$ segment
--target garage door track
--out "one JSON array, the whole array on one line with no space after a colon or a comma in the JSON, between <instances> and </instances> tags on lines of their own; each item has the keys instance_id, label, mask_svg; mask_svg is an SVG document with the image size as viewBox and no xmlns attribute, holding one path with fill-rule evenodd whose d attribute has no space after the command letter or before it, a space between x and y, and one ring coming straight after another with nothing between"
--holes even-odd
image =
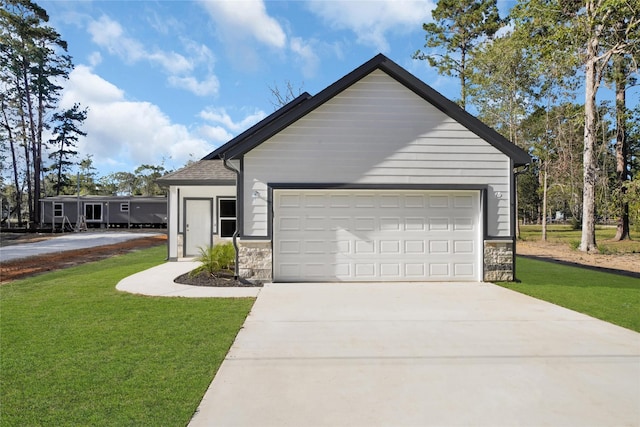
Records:
<instances>
[{"instance_id":1,"label":"garage door track","mask_svg":"<svg viewBox=\"0 0 640 427\"><path fill-rule=\"evenodd\" d=\"M640 424L640 334L490 284L470 283L370 283L335 284L270 284L266 285L204 398L190 426L492 426L603 426Z\"/></svg>"}]
</instances>

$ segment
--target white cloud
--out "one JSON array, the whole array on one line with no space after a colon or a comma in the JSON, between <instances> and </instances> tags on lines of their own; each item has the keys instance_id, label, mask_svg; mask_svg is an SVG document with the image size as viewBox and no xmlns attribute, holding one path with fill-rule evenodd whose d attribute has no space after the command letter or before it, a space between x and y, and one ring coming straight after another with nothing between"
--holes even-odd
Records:
<instances>
[{"instance_id":1,"label":"white cloud","mask_svg":"<svg viewBox=\"0 0 640 427\"><path fill-rule=\"evenodd\" d=\"M155 105L148 102L136 102L127 100L123 91L94 73L88 66L79 65L71 73L65 87L60 104L61 108L67 108L78 102L89 110L83 129L88 135L77 144L81 157L91 153L97 167L119 170L128 170L140 164L160 164L163 159L169 159L177 167L184 165L191 157L200 158L212 150L212 145L202 137L193 134L183 125L174 123Z\"/></svg>"},{"instance_id":2,"label":"white cloud","mask_svg":"<svg viewBox=\"0 0 640 427\"><path fill-rule=\"evenodd\" d=\"M102 57L100 53L101 52L92 52L88 57L88 62L92 68L98 65L102 62Z\"/></svg>"},{"instance_id":3,"label":"white cloud","mask_svg":"<svg viewBox=\"0 0 640 427\"><path fill-rule=\"evenodd\" d=\"M170 76L168 80L170 84L175 87L185 89L198 96L203 96L214 95L218 93L219 85L220 87L217 77L212 75L202 81L198 81L195 77L189 76L186 77Z\"/></svg>"},{"instance_id":4,"label":"white cloud","mask_svg":"<svg viewBox=\"0 0 640 427\"><path fill-rule=\"evenodd\" d=\"M281 53L287 48L287 35L277 20L268 15L265 4L263 0L218 0L214 1L200 0L200 4L207 11L213 22L217 37L224 48L229 59L235 68L251 72L255 72L263 66L264 62L265 48Z\"/></svg>"},{"instance_id":5,"label":"white cloud","mask_svg":"<svg viewBox=\"0 0 640 427\"><path fill-rule=\"evenodd\" d=\"M183 73L193 70L193 64L183 56L175 52L166 52L159 50L148 52L145 48L142 43L125 35L124 31L121 25L104 14L96 21L94 20L89 23L87 28L94 42L105 49L110 53L119 56L129 62L134 63L143 60L147 60L162 66L167 71L171 73Z\"/></svg>"},{"instance_id":6,"label":"white cloud","mask_svg":"<svg viewBox=\"0 0 640 427\"><path fill-rule=\"evenodd\" d=\"M414 30L431 19L431 11L435 6L433 0L426 1L422 0L377 0L355 1L338 1L310 0L310 10L325 20L326 23L334 28L352 31L356 34L358 43L371 46L382 52L389 52L389 44L386 37L389 32L403 33Z\"/></svg>"},{"instance_id":7,"label":"white cloud","mask_svg":"<svg viewBox=\"0 0 640 427\"><path fill-rule=\"evenodd\" d=\"M286 44L286 35L280 24L268 14L263 0L221 0L213 1L201 0L201 3L223 32L226 38L243 38L248 36L265 45L277 48L283 48Z\"/></svg>"},{"instance_id":8,"label":"white cloud","mask_svg":"<svg viewBox=\"0 0 640 427\"><path fill-rule=\"evenodd\" d=\"M292 37L290 43L290 48L293 53L296 54L299 60L302 64L302 71L305 77L308 78L313 77L316 73L319 63L319 58L312 48L311 44L298 37Z\"/></svg>"},{"instance_id":9,"label":"white cloud","mask_svg":"<svg viewBox=\"0 0 640 427\"><path fill-rule=\"evenodd\" d=\"M214 126L204 125L199 128L199 132L202 136L215 143L224 143L232 139L233 135L221 126Z\"/></svg>"},{"instance_id":10,"label":"white cloud","mask_svg":"<svg viewBox=\"0 0 640 427\"><path fill-rule=\"evenodd\" d=\"M259 110L252 113L247 116L239 122L234 122L231 117L224 108L210 108L199 113L199 116L204 119L212 122L220 124L231 131L236 133L247 129L254 124L266 117L264 112Z\"/></svg>"},{"instance_id":11,"label":"white cloud","mask_svg":"<svg viewBox=\"0 0 640 427\"><path fill-rule=\"evenodd\" d=\"M214 56L210 49L206 46L187 39L181 40L188 54L188 57L176 52L156 49L152 51L147 49L142 43L126 35L121 25L107 16L103 15L97 20L92 20L88 25L88 30L94 42L112 54L117 56L130 63L145 61L158 65L169 75L167 79L171 86L187 90L199 96L216 95L220 86L217 78L213 73ZM196 67L204 67L204 78L199 78L195 76ZM101 55L97 51L94 55ZM91 65L96 63L90 60Z\"/></svg>"},{"instance_id":12,"label":"white cloud","mask_svg":"<svg viewBox=\"0 0 640 427\"><path fill-rule=\"evenodd\" d=\"M90 68L84 65L79 65L74 68L69 77L69 81L64 85L65 89L62 97L60 101L61 107L68 108L72 106L74 102L80 102L84 103L88 102L100 104L123 100L124 98L124 92L116 86L93 73Z\"/></svg>"},{"instance_id":13,"label":"white cloud","mask_svg":"<svg viewBox=\"0 0 640 427\"><path fill-rule=\"evenodd\" d=\"M157 51L155 52L146 54L146 58L152 62L155 62L159 64L168 72L174 74L186 73L192 71L194 67L193 63L182 55L174 52L169 52Z\"/></svg>"}]
</instances>

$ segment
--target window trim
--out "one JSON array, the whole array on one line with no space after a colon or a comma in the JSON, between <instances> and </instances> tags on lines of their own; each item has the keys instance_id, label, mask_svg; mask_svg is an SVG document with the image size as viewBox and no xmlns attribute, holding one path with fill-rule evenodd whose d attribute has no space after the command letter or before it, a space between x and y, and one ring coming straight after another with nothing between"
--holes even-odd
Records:
<instances>
[{"instance_id":1,"label":"window trim","mask_svg":"<svg viewBox=\"0 0 640 427\"><path fill-rule=\"evenodd\" d=\"M237 198L230 196L228 197L217 197L217 204L217 233L220 238L231 238L234 236L223 236L222 233L223 230L222 225L222 221L229 221L234 220L235 224L234 230L237 230ZM236 209L233 216L222 216L221 213L222 209L221 208L221 203L224 201L233 201L236 205Z\"/></svg>"},{"instance_id":2,"label":"window trim","mask_svg":"<svg viewBox=\"0 0 640 427\"><path fill-rule=\"evenodd\" d=\"M94 203L88 202L84 204L84 212L85 220L88 222L102 222L103 218L104 209L103 208L103 203ZM87 213L87 209L88 205L93 207L98 206L100 207L100 217L96 219L96 218L89 219Z\"/></svg>"},{"instance_id":3,"label":"window trim","mask_svg":"<svg viewBox=\"0 0 640 427\"><path fill-rule=\"evenodd\" d=\"M56 218L60 218L64 217L64 203L60 202L54 202L53 205L53 217ZM59 211L59 214L56 213Z\"/></svg>"},{"instance_id":4,"label":"window trim","mask_svg":"<svg viewBox=\"0 0 640 427\"><path fill-rule=\"evenodd\" d=\"M121 202L120 205L120 212L127 213L129 212L130 208L130 203L128 202Z\"/></svg>"}]
</instances>

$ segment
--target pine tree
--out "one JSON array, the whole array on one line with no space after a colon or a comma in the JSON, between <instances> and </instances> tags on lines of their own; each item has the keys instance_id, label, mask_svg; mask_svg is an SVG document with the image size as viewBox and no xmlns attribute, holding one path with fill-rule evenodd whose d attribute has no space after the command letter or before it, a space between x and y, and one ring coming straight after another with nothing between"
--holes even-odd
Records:
<instances>
[{"instance_id":1,"label":"pine tree","mask_svg":"<svg viewBox=\"0 0 640 427\"><path fill-rule=\"evenodd\" d=\"M86 136L86 133L79 128L87 118L87 109L81 110L80 105L76 103L73 107L65 111L55 113L52 118L53 122L56 124L53 130L55 137L49 141L49 144L55 147L55 151L52 151L49 156L54 162L52 169L56 171L55 194L60 195L62 190L68 183L68 177L66 174L71 166L76 163L71 160L78 153L74 149L76 146L79 136Z\"/></svg>"},{"instance_id":2,"label":"pine tree","mask_svg":"<svg viewBox=\"0 0 640 427\"><path fill-rule=\"evenodd\" d=\"M459 103L462 108L466 108L468 83L470 71L467 67L468 61L473 55L478 44L488 38L493 37L503 24L495 0L439 0L436 7L432 12L432 16L435 22L423 24L423 28L426 32L426 52L418 51L413 55L413 59L427 60L432 67L437 67L439 74L456 77L460 80L461 92Z\"/></svg>"}]
</instances>

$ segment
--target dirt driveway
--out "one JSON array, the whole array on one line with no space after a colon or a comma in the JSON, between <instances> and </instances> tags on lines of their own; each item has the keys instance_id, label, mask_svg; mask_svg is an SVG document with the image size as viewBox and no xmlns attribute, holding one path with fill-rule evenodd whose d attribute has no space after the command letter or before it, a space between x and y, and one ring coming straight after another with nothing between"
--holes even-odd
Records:
<instances>
[{"instance_id":1,"label":"dirt driveway","mask_svg":"<svg viewBox=\"0 0 640 427\"><path fill-rule=\"evenodd\" d=\"M558 243L523 241L518 241L516 247L517 254L535 257L540 259L552 261L561 261L572 264L596 267L624 272L624 271L636 273L640 274L640 253L612 254L590 254L571 249L567 244Z\"/></svg>"},{"instance_id":2,"label":"dirt driveway","mask_svg":"<svg viewBox=\"0 0 640 427\"><path fill-rule=\"evenodd\" d=\"M136 238L118 243L101 246L44 254L0 263L0 284L21 278L41 273L60 269L102 259L140 249L166 244L166 235L161 234L148 237ZM54 237L54 235L36 235L8 236L2 235L3 248L16 244L33 243Z\"/></svg>"}]
</instances>

